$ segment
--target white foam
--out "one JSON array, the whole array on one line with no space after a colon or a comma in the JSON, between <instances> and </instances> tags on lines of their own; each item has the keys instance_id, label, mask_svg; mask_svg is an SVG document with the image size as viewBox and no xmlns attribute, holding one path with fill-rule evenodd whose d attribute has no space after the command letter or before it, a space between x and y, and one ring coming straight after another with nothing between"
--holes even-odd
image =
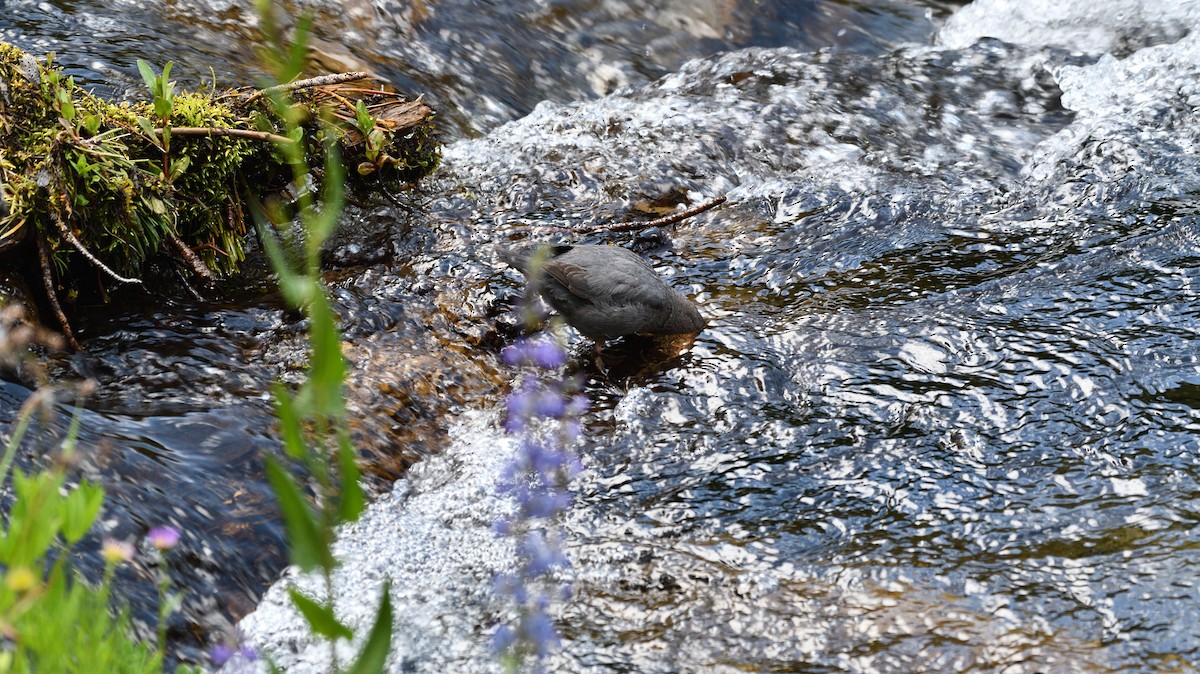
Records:
<instances>
[{"instance_id":1,"label":"white foam","mask_svg":"<svg viewBox=\"0 0 1200 674\"><path fill-rule=\"evenodd\" d=\"M391 672L500 671L489 652L488 635L479 629L493 621L490 602L493 574L511 569L514 557L511 545L491 531L492 524L511 510L511 502L497 495L494 484L517 445L497 430L493 417L471 412L451 431L452 441L444 452L415 465L408 478L397 483L395 490L372 504L359 521L341 530L334 550L341 563L333 580L339 618L360 637L353 647L344 641L338 655L345 666L371 628L383 583L390 580L395 615ZM329 671L329 645L312 638L288 598L287 589L294 586L316 598L324 595L322 580L317 576L291 574L269 590L257 610L239 624L248 643L266 652L283 670L293 674L323 674Z\"/></svg>"},{"instance_id":2,"label":"white foam","mask_svg":"<svg viewBox=\"0 0 1200 674\"><path fill-rule=\"evenodd\" d=\"M1057 47L1085 53L1117 53L1131 51L1151 40L1156 43L1177 41L1200 24L1200 0L1175 0L1156 2L1141 0L976 0L951 16L937 35L936 44L953 48L964 48L984 38L994 38L1031 47Z\"/></svg>"}]
</instances>

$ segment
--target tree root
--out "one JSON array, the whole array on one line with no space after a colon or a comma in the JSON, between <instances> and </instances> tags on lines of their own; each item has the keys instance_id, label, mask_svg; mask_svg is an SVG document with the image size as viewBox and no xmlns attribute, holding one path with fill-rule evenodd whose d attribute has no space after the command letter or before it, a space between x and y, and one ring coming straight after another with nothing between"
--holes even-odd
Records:
<instances>
[{"instance_id":1,"label":"tree root","mask_svg":"<svg viewBox=\"0 0 1200 674\"><path fill-rule=\"evenodd\" d=\"M65 314L59 301L54 282L53 273L50 262L50 256L43 238L37 237L38 254L44 288L49 302L65 338L69 346L76 351L83 351L75 337Z\"/></svg>"},{"instance_id":2,"label":"tree root","mask_svg":"<svg viewBox=\"0 0 1200 674\"><path fill-rule=\"evenodd\" d=\"M192 249L174 233L168 233L168 239L183 260L197 276L204 280L206 285L212 285L216 283L217 279L214 273L209 269Z\"/></svg>"}]
</instances>

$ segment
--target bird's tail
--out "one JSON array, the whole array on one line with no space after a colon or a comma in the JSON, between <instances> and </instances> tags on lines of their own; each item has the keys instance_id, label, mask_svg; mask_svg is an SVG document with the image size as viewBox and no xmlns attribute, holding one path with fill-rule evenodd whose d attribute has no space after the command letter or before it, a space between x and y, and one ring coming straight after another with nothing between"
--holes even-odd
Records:
<instances>
[{"instance_id":1,"label":"bird's tail","mask_svg":"<svg viewBox=\"0 0 1200 674\"><path fill-rule=\"evenodd\" d=\"M505 263L524 274L527 275L532 256L536 249L536 246L523 246L512 248L502 245L498 246L498 255Z\"/></svg>"},{"instance_id":2,"label":"bird's tail","mask_svg":"<svg viewBox=\"0 0 1200 674\"><path fill-rule=\"evenodd\" d=\"M503 245L498 245L498 255L504 261L527 276L533 275L540 276L540 267L549 260L570 250L573 246L566 244L552 244L541 242L537 242L510 248Z\"/></svg>"}]
</instances>

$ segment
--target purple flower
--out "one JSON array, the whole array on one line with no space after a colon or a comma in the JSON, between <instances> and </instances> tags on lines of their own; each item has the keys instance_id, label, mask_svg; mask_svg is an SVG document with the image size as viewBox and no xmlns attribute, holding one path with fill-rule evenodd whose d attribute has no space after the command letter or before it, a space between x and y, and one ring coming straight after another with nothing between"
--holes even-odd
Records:
<instances>
[{"instance_id":1,"label":"purple flower","mask_svg":"<svg viewBox=\"0 0 1200 674\"><path fill-rule=\"evenodd\" d=\"M533 578L543 575L556 568L564 567L569 565L569 561L566 556L556 543L549 539L541 531L529 531L517 550L524 560L524 572Z\"/></svg>"},{"instance_id":2,"label":"purple flower","mask_svg":"<svg viewBox=\"0 0 1200 674\"><path fill-rule=\"evenodd\" d=\"M570 493L547 493L530 497L522 504L521 514L529 518L550 518L569 507L573 501Z\"/></svg>"},{"instance_id":3,"label":"purple flower","mask_svg":"<svg viewBox=\"0 0 1200 674\"><path fill-rule=\"evenodd\" d=\"M548 446L532 440L527 440L523 446L526 470L546 488L553 490L557 489L556 483L562 482L558 473L565 466L569 465L573 456L552 446Z\"/></svg>"},{"instance_id":4,"label":"purple flower","mask_svg":"<svg viewBox=\"0 0 1200 674\"><path fill-rule=\"evenodd\" d=\"M492 649L494 653L501 654L512 648L516 641L516 633L512 628L506 625L501 625L492 636Z\"/></svg>"},{"instance_id":5,"label":"purple flower","mask_svg":"<svg viewBox=\"0 0 1200 674\"><path fill-rule=\"evenodd\" d=\"M219 667L223 666L234 654L234 649L227 644L221 643L213 646L210 652L210 660L214 666Z\"/></svg>"},{"instance_id":6,"label":"purple flower","mask_svg":"<svg viewBox=\"0 0 1200 674\"><path fill-rule=\"evenodd\" d=\"M559 418L566 412L567 408L566 403L561 396L551 391L542 391L534 400L534 413L542 417L549 418Z\"/></svg>"},{"instance_id":7,"label":"purple flower","mask_svg":"<svg viewBox=\"0 0 1200 674\"><path fill-rule=\"evenodd\" d=\"M519 604L523 604L529 600L528 590L522 579L516 576L508 574L502 574L493 579L493 590L496 594L510 596Z\"/></svg>"},{"instance_id":8,"label":"purple flower","mask_svg":"<svg viewBox=\"0 0 1200 674\"><path fill-rule=\"evenodd\" d=\"M178 543L180 539L180 531L170 526L158 526L153 528L148 532L146 537L150 544L161 551L165 551L173 549Z\"/></svg>"},{"instance_id":9,"label":"purple flower","mask_svg":"<svg viewBox=\"0 0 1200 674\"><path fill-rule=\"evenodd\" d=\"M574 406L559 392L550 388L539 386L535 380L526 380L511 393L507 400L507 414L505 425L506 431L513 433L521 433L527 430L530 421L537 418L552 419L561 419L571 411Z\"/></svg>"},{"instance_id":10,"label":"purple flower","mask_svg":"<svg viewBox=\"0 0 1200 674\"><path fill-rule=\"evenodd\" d=\"M501 354L503 361L507 364L513 366L533 366L548 370L556 369L564 365L567 359L566 353L554 339L540 339L538 340L522 340L504 349Z\"/></svg>"},{"instance_id":11,"label":"purple flower","mask_svg":"<svg viewBox=\"0 0 1200 674\"><path fill-rule=\"evenodd\" d=\"M545 657L551 650L559 645L560 637L550 617L546 612L545 600L541 600L531 613L527 615L523 622L522 629L527 639L534 648L539 659Z\"/></svg>"},{"instance_id":12,"label":"purple flower","mask_svg":"<svg viewBox=\"0 0 1200 674\"><path fill-rule=\"evenodd\" d=\"M232 645L223 641L213 646L209 654L210 660L215 667L221 667L227 663L236 656L240 656L240 659L248 663L256 662L259 658L259 654L252 646L246 645Z\"/></svg>"},{"instance_id":13,"label":"purple flower","mask_svg":"<svg viewBox=\"0 0 1200 674\"><path fill-rule=\"evenodd\" d=\"M564 596L549 576L554 570L569 566L569 560L555 536L547 534L546 528L552 520L570 506L573 497L566 484L578 469L579 461L567 447L580 433L578 418L586 409L586 397L574 393L579 381L546 381L529 373L519 379L507 399L505 429L520 438L519 450L497 478L497 491L516 502L516 515L496 523L497 534L514 538L519 562L518 573L496 577L493 592L515 604L520 616L517 628L502 624L493 635L492 645L495 652L522 661L532 656L536 661L525 663L525 671L542 671L541 660L559 644L559 635L548 612L549 596ZM533 366L546 370L555 370L566 363L566 354L554 339L520 340L502 352L503 361L512 366Z\"/></svg>"}]
</instances>

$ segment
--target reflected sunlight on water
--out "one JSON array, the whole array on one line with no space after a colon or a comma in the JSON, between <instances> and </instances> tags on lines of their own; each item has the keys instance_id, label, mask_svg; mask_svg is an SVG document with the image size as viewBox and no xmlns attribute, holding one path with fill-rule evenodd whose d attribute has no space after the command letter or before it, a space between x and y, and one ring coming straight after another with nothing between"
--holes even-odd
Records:
<instances>
[{"instance_id":1,"label":"reflected sunlight on water","mask_svg":"<svg viewBox=\"0 0 1200 674\"><path fill-rule=\"evenodd\" d=\"M1184 670L1200 651L1195 520L1200 509L1200 305L1196 107L1200 54L1196 12L1111 28L1125 61L1034 42L1022 46L975 38L1009 16L1000 1L979 0L946 34L956 48L927 46L955 3L509 3L497 19L467 1L373 6L370 40L356 54L402 85L439 99L450 139L441 171L397 206L363 200L347 215L349 237L328 280L348 338L352 399L363 444L401 464L435 454L387 503L437 512L444 485L486 472L496 429L487 423L445 434L463 411L491 408L508 381L495 353L516 331L503 316L522 286L496 259L494 245L543 234L634 246L698 304L711 325L682 357L598 373L579 341L575 367L590 379L578 505L565 517L575 595L559 609L567 644L553 668L565 672L906 671L1111 672ZM128 530L166 515L154 498L183 495L188 517L225 522L191 544L226 546L201 561L252 596L282 561L262 558L246 577L227 570L255 548L274 549L273 524L226 513L229 481L257 495L258 456L274 444L263 389L304 363L299 327L260 291L222 302L97 311L87 353L59 366L101 378L87 440L112 452L107 472ZM440 621L417 609L402 633L411 671L490 671L478 644L498 618L478 600L478 582L505 554L459 549L443 530L434 548L410 541L385 560L410 580L414 607L432 595L452 618ZM151 11L121 2L86 19L59 6L9 1L0 39L71 50L67 62L94 82L105 76L90 60L128 61L178 38L170 57L250 76L238 52L204 44ZM730 203L667 231L622 238L588 229L606 221L647 217L723 193ZM465 546L480 539L491 502L482 499L468 517L451 520ZM1081 5L1030 1L1024 22ZM413 568L449 569L422 587ZM1125 0L1090 0L1116 18ZM206 29L240 40L218 17ZM85 23L102 19L117 31L100 33Z\"/></svg>"}]
</instances>

